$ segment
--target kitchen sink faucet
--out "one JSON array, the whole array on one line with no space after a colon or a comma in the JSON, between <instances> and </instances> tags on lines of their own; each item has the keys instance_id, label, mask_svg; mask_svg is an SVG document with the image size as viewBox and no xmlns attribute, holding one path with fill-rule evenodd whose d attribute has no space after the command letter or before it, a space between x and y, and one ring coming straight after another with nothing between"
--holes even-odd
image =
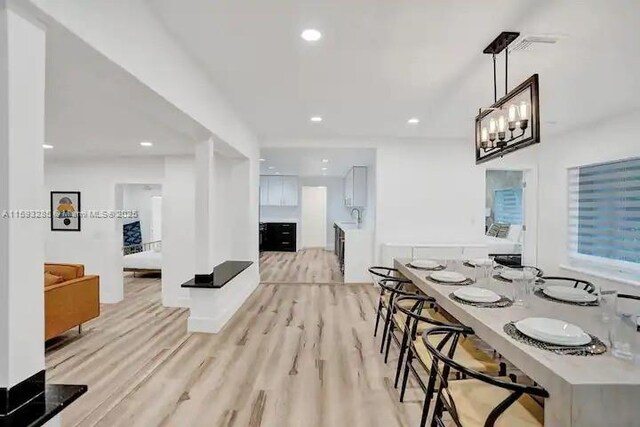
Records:
<instances>
[{"instance_id":1,"label":"kitchen sink faucet","mask_svg":"<svg viewBox=\"0 0 640 427\"><path fill-rule=\"evenodd\" d=\"M357 222L358 225L361 225L362 219L362 213L360 209L358 208L353 208L351 211L351 216L353 219L354 215L354 210L356 213L355 218Z\"/></svg>"}]
</instances>

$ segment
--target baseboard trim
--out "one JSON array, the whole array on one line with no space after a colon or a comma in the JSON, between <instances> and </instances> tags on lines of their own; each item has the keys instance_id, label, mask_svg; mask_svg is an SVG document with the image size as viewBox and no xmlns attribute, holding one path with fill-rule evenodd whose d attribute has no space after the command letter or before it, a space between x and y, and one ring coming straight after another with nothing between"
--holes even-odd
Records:
<instances>
[{"instance_id":1,"label":"baseboard trim","mask_svg":"<svg viewBox=\"0 0 640 427\"><path fill-rule=\"evenodd\" d=\"M163 298L162 301L164 307L175 308L189 308L190 304L190 298L188 297L179 297L177 298Z\"/></svg>"}]
</instances>

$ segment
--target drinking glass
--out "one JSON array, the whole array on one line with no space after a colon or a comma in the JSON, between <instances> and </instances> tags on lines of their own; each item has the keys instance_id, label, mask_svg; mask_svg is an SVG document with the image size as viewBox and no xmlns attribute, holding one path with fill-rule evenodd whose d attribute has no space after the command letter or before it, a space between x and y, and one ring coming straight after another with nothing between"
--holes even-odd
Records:
<instances>
[{"instance_id":1,"label":"drinking glass","mask_svg":"<svg viewBox=\"0 0 640 427\"><path fill-rule=\"evenodd\" d=\"M598 298L601 316L602 321L605 323L609 322L616 314L617 300L617 290L601 290L598 293Z\"/></svg>"},{"instance_id":2,"label":"drinking glass","mask_svg":"<svg viewBox=\"0 0 640 427\"><path fill-rule=\"evenodd\" d=\"M488 263L484 263L480 265L476 265L473 269L474 278L477 285L483 284L490 285L490 279L492 271L492 264Z\"/></svg>"},{"instance_id":3,"label":"drinking glass","mask_svg":"<svg viewBox=\"0 0 640 427\"><path fill-rule=\"evenodd\" d=\"M462 261L459 259L448 259L446 262L446 266L447 270L459 272L461 269Z\"/></svg>"},{"instance_id":4,"label":"drinking glass","mask_svg":"<svg viewBox=\"0 0 640 427\"><path fill-rule=\"evenodd\" d=\"M609 326L609 338L611 346L611 351L614 357L631 361L640 362L640 332L638 332L638 315L614 313L610 319Z\"/></svg>"},{"instance_id":5,"label":"drinking glass","mask_svg":"<svg viewBox=\"0 0 640 427\"><path fill-rule=\"evenodd\" d=\"M518 306L527 307L529 306L534 284L536 279L536 271L532 268L526 267L515 269L505 269L510 271L510 275L513 279L512 280L514 300L514 305Z\"/></svg>"}]
</instances>

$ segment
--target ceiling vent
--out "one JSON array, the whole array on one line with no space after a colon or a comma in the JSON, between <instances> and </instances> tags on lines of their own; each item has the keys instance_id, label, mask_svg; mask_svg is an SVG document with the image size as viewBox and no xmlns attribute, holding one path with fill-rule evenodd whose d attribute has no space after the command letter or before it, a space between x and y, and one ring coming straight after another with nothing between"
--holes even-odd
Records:
<instances>
[{"instance_id":1,"label":"ceiling vent","mask_svg":"<svg viewBox=\"0 0 640 427\"><path fill-rule=\"evenodd\" d=\"M561 35L550 34L540 35L534 35L530 34L528 35L524 35L520 37L512 43L509 47L509 52L523 52L532 51L539 46L548 46L556 44L560 39L565 37Z\"/></svg>"}]
</instances>

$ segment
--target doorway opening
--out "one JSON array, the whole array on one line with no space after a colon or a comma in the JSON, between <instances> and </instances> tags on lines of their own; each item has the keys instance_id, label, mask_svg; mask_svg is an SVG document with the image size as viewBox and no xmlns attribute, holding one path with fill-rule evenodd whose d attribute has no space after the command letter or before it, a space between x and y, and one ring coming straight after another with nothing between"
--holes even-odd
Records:
<instances>
[{"instance_id":1,"label":"doorway opening","mask_svg":"<svg viewBox=\"0 0 640 427\"><path fill-rule=\"evenodd\" d=\"M270 284L291 283L305 283L322 284L365 283L371 280L367 270L373 263L373 240L375 221L375 150L362 148L278 148L272 147L261 150L259 225L260 270L261 282Z\"/></svg>"},{"instance_id":2,"label":"doorway opening","mask_svg":"<svg viewBox=\"0 0 640 427\"><path fill-rule=\"evenodd\" d=\"M122 240L123 272L125 277L160 277L162 270L162 186L158 184L119 184L121 193L122 227Z\"/></svg>"},{"instance_id":3,"label":"doorway opening","mask_svg":"<svg viewBox=\"0 0 640 427\"><path fill-rule=\"evenodd\" d=\"M526 226L524 221L525 215L525 172L521 170L486 170L485 217L484 225L485 229L485 242L488 247L489 255L505 265L522 265L524 237Z\"/></svg>"},{"instance_id":4,"label":"doorway opening","mask_svg":"<svg viewBox=\"0 0 640 427\"><path fill-rule=\"evenodd\" d=\"M302 211L301 215L302 229L302 249L326 249L327 245L327 186L321 186L315 187L309 186L302 186Z\"/></svg>"}]
</instances>

